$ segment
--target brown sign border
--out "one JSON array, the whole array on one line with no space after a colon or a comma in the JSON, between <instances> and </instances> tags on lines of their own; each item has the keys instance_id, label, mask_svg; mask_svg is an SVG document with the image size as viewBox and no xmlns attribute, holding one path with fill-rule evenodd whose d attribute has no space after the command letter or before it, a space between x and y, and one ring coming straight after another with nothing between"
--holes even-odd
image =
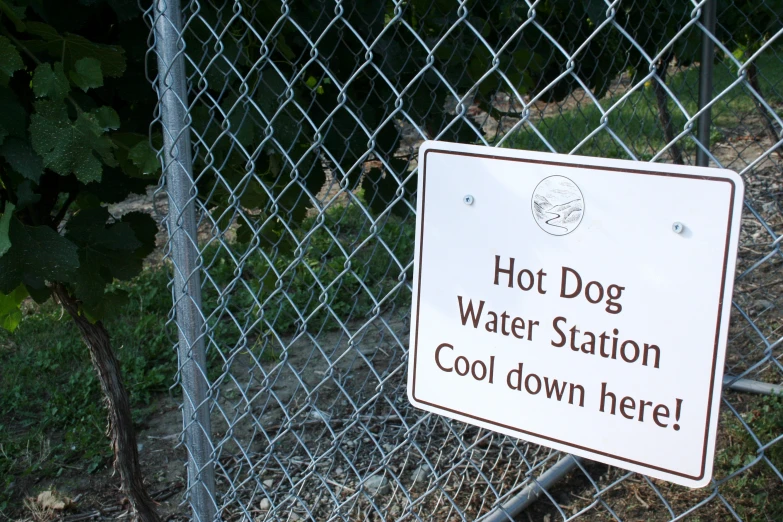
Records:
<instances>
[{"instance_id":1,"label":"brown sign border","mask_svg":"<svg viewBox=\"0 0 783 522\"><path fill-rule=\"evenodd\" d=\"M561 162L507 157L489 154L451 151L442 149L429 148L425 152L420 174L422 178L421 201L421 214L420 243L418 265L418 280L417 311L414 344L412 397L420 403L469 418L521 433L629 463L698 481L705 476L709 436L709 427L712 414L712 406L716 372L725 289L736 191L736 186L733 179L708 176L699 176L612 167L576 164ZM547 165L603 171L608 171L710 181L725 182L731 184L731 192L728 216L725 248L713 354L713 358L704 434L704 441L700 474L695 476L634 460L533 432L442 406L416 397L416 374L418 350L422 265L424 242L424 226L425 220L427 161L430 153L440 153L449 155L464 156L515 162Z\"/></svg>"}]
</instances>

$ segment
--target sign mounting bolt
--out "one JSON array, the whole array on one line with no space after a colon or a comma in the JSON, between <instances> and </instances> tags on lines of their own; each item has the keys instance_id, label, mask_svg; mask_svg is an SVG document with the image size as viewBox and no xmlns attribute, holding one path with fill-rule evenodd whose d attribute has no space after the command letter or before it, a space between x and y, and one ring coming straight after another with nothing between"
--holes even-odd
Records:
<instances>
[{"instance_id":1,"label":"sign mounting bolt","mask_svg":"<svg viewBox=\"0 0 783 522\"><path fill-rule=\"evenodd\" d=\"M468 194L463 197L463 203L465 203L467 205L472 205L474 202L474 198L472 195Z\"/></svg>"},{"instance_id":2,"label":"sign mounting bolt","mask_svg":"<svg viewBox=\"0 0 783 522\"><path fill-rule=\"evenodd\" d=\"M682 223L678 222L674 222L672 225L672 230L677 234L681 234L683 231L685 227Z\"/></svg>"}]
</instances>

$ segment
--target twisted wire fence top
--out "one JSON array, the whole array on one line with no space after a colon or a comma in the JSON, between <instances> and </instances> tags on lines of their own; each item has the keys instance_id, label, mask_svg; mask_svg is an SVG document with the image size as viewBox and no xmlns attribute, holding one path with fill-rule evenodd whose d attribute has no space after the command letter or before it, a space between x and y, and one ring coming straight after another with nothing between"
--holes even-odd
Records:
<instances>
[{"instance_id":1,"label":"twisted wire fence top","mask_svg":"<svg viewBox=\"0 0 783 522\"><path fill-rule=\"evenodd\" d=\"M744 177L747 189L719 431L714 480L708 488L692 490L584 460L563 481L536 490L540 498L519 520L672 520L775 520L783 518L783 404L778 397L737 392L728 387L742 378L781 385L781 278L783 98L783 2L717 1L717 25L711 33L702 19L706 1L422 0L355 2L340 0L193 0L182 4L182 35L175 44L184 51L187 92L185 126L191 134L196 213L195 244L203 300L201 337L206 343L209 465L215 467L216 487L208 493L218 517L228 520L472 520L481 518L531 484L564 457L561 453L410 408L405 392L414 233L418 144L427 139L647 161L695 164L699 150L716 166L733 169ZM712 100L699 106L699 83L708 67L700 62L705 38L715 46ZM697 139L698 121L707 109L712 119L707 147ZM185 428L198 422L199 403L185 409ZM190 492L196 492L207 467L192 470ZM161 115L152 134L167 133L168 120ZM166 169L166 183L183 174ZM174 321L182 328L181 308L175 307ZM180 378L190 362L185 352ZM157 54L164 42L150 42Z\"/></svg>"}]
</instances>

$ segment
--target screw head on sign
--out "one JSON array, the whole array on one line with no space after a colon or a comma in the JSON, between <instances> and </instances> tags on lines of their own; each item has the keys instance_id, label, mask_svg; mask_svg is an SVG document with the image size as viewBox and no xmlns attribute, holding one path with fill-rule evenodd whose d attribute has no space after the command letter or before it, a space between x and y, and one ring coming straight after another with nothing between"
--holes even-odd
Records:
<instances>
[{"instance_id":1,"label":"screw head on sign","mask_svg":"<svg viewBox=\"0 0 783 522\"><path fill-rule=\"evenodd\" d=\"M685 228L683 224L679 222L674 222L672 226L673 233L674 232L678 234L681 234Z\"/></svg>"},{"instance_id":2,"label":"screw head on sign","mask_svg":"<svg viewBox=\"0 0 783 522\"><path fill-rule=\"evenodd\" d=\"M474 202L474 197L471 195L465 195L463 198L463 202L467 205L472 205Z\"/></svg>"}]
</instances>

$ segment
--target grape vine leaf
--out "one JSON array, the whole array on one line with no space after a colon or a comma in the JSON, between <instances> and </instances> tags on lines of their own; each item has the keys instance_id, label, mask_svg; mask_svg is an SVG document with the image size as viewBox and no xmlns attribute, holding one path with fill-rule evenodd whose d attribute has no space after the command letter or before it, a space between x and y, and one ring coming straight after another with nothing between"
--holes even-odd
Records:
<instances>
[{"instance_id":1,"label":"grape vine leaf","mask_svg":"<svg viewBox=\"0 0 783 522\"><path fill-rule=\"evenodd\" d=\"M22 69L24 66L20 55L16 48L7 37L0 36L0 72L10 77L18 70Z\"/></svg>"},{"instance_id":2,"label":"grape vine leaf","mask_svg":"<svg viewBox=\"0 0 783 522\"><path fill-rule=\"evenodd\" d=\"M134 251L134 255L141 261L142 261L155 250L156 242L156 237L159 230L158 226L155 221L149 214L139 211L136 211L123 215L120 221L129 225L133 230L136 238L142 245Z\"/></svg>"},{"instance_id":3,"label":"grape vine leaf","mask_svg":"<svg viewBox=\"0 0 783 522\"><path fill-rule=\"evenodd\" d=\"M17 288L8 294L0 293L0 327L12 333L17 328L21 321L22 317L21 311L19 307L21 303L28 294L24 286L20 284Z\"/></svg>"},{"instance_id":4,"label":"grape vine leaf","mask_svg":"<svg viewBox=\"0 0 783 522\"><path fill-rule=\"evenodd\" d=\"M2 143L7 136L14 136L22 138L26 138L27 114L25 110L18 101L12 90L0 86L0 114L2 114L2 118L0 118L0 143Z\"/></svg>"},{"instance_id":5,"label":"grape vine leaf","mask_svg":"<svg viewBox=\"0 0 783 522\"><path fill-rule=\"evenodd\" d=\"M62 62L56 62L53 69L50 63L43 63L37 66L33 74L32 85L33 91L36 97L49 97L53 99L60 100L64 99L68 94L70 90L70 85L65 75Z\"/></svg>"},{"instance_id":6,"label":"grape vine leaf","mask_svg":"<svg viewBox=\"0 0 783 522\"><path fill-rule=\"evenodd\" d=\"M26 22L27 34L37 36L41 40L27 40L22 43L32 52L46 52L50 55L57 58L64 56L69 69L79 60L86 57L94 58L100 62L103 76L116 77L122 76L126 68L126 61L123 49L118 46L93 43L81 36L69 33L61 34L50 25L39 22Z\"/></svg>"},{"instance_id":7,"label":"grape vine leaf","mask_svg":"<svg viewBox=\"0 0 783 522\"><path fill-rule=\"evenodd\" d=\"M95 58L91 57L85 57L76 61L74 65L74 69L69 73L69 77L74 84L85 92L92 88L102 87L104 84L103 79L103 75L101 67L101 62Z\"/></svg>"},{"instance_id":8,"label":"grape vine leaf","mask_svg":"<svg viewBox=\"0 0 783 522\"><path fill-rule=\"evenodd\" d=\"M11 245L9 234L9 227L15 206L10 202L6 202L5 212L0 217L0 258L10 249Z\"/></svg>"},{"instance_id":9,"label":"grape vine leaf","mask_svg":"<svg viewBox=\"0 0 783 522\"><path fill-rule=\"evenodd\" d=\"M113 155L112 150L115 146L109 137L104 134L107 129L119 127L119 118L112 109L102 107L90 113L81 112L74 123L69 119L65 105L61 102L48 100L35 102L36 113L31 116L30 131L33 148L43 158L44 166L63 176L73 173L83 183L100 180L102 175L102 162L110 166L116 166L117 162Z\"/></svg>"},{"instance_id":10,"label":"grape vine leaf","mask_svg":"<svg viewBox=\"0 0 783 522\"><path fill-rule=\"evenodd\" d=\"M79 248L80 265L76 272L75 292L86 312L93 318L98 319L102 317L105 311L104 307L105 287L114 279L130 279L141 271L143 258L140 253L149 251L149 244L154 245L154 236L157 229L153 220L148 216L142 218L135 216L109 223L111 216L104 206L80 210L68 223L66 237L75 243ZM154 230L150 237L149 231L150 227Z\"/></svg>"},{"instance_id":11,"label":"grape vine leaf","mask_svg":"<svg viewBox=\"0 0 783 522\"><path fill-rule=\"evenodd\" d=\"M87 113L86 117L93 120L103 131L114 130L119 129L120 125L119 115L117 113L114 109L108 106L102 106L91 113Z\"/></svg>"},{"instance_id":12,"label":"grape vine leaf","mask_svg":"<svg viewBox=\"0 0 783 522\"><path fill-rule=\"evenodd\" d=\"M129 150L128 157L135 166L144 174L153 174L158 172L160 168L160 163L157 156L157 152L151 148L148 141L145 139L140 141Z\"/></svg>"},{"instance_id":13,"label":"grape vine leaf","mask_svg":"<svg viewBox=\"0 0 783 522\"><path fill-rule=\"evenodd\" d=\"M32 186L32 182L29 180L25 180L17 185L16 195L17 197L17 210L22 210L37 203L41 200L41 195L34 192Z\"/></svg>"},{"instance_id":14,"label":"grape vine leaf","mask_svg":"<svg viewBox=\"0 0 783 522\"><path fill-rule=\"evenodd\" d=\"M0 292L8 293L16 289L21 282L41 286L43 281L71 282L79 265L77 246L48 226L32 226L24 225L14 217L10 221L9 232L11 247L0 259Z\"/></svg>"},{"instance_id":15,"label":"grape vine leaf","mask_svg":"<svg viewBox=\"0 0 783 522\"><path fill-rule=\"evenodd\" d=\"M0 156L3 156L13 170L25 178L34 182L38 183L44 169L41 157L37 155L27 141L17 138L7 138L0 147Z\"/></svg>"},{"instance_id":16,"label":"grape vine leaf","mask_svg":"<svg viewBox=\"0 0 783 522\"><path fill-rule=\"evenodd\" d=\"M133 0L108 0L108 3L115 12L120 21L125 21L133 18L138 15L139 9L138 3Z\"/></svg>"}]
</instances>

